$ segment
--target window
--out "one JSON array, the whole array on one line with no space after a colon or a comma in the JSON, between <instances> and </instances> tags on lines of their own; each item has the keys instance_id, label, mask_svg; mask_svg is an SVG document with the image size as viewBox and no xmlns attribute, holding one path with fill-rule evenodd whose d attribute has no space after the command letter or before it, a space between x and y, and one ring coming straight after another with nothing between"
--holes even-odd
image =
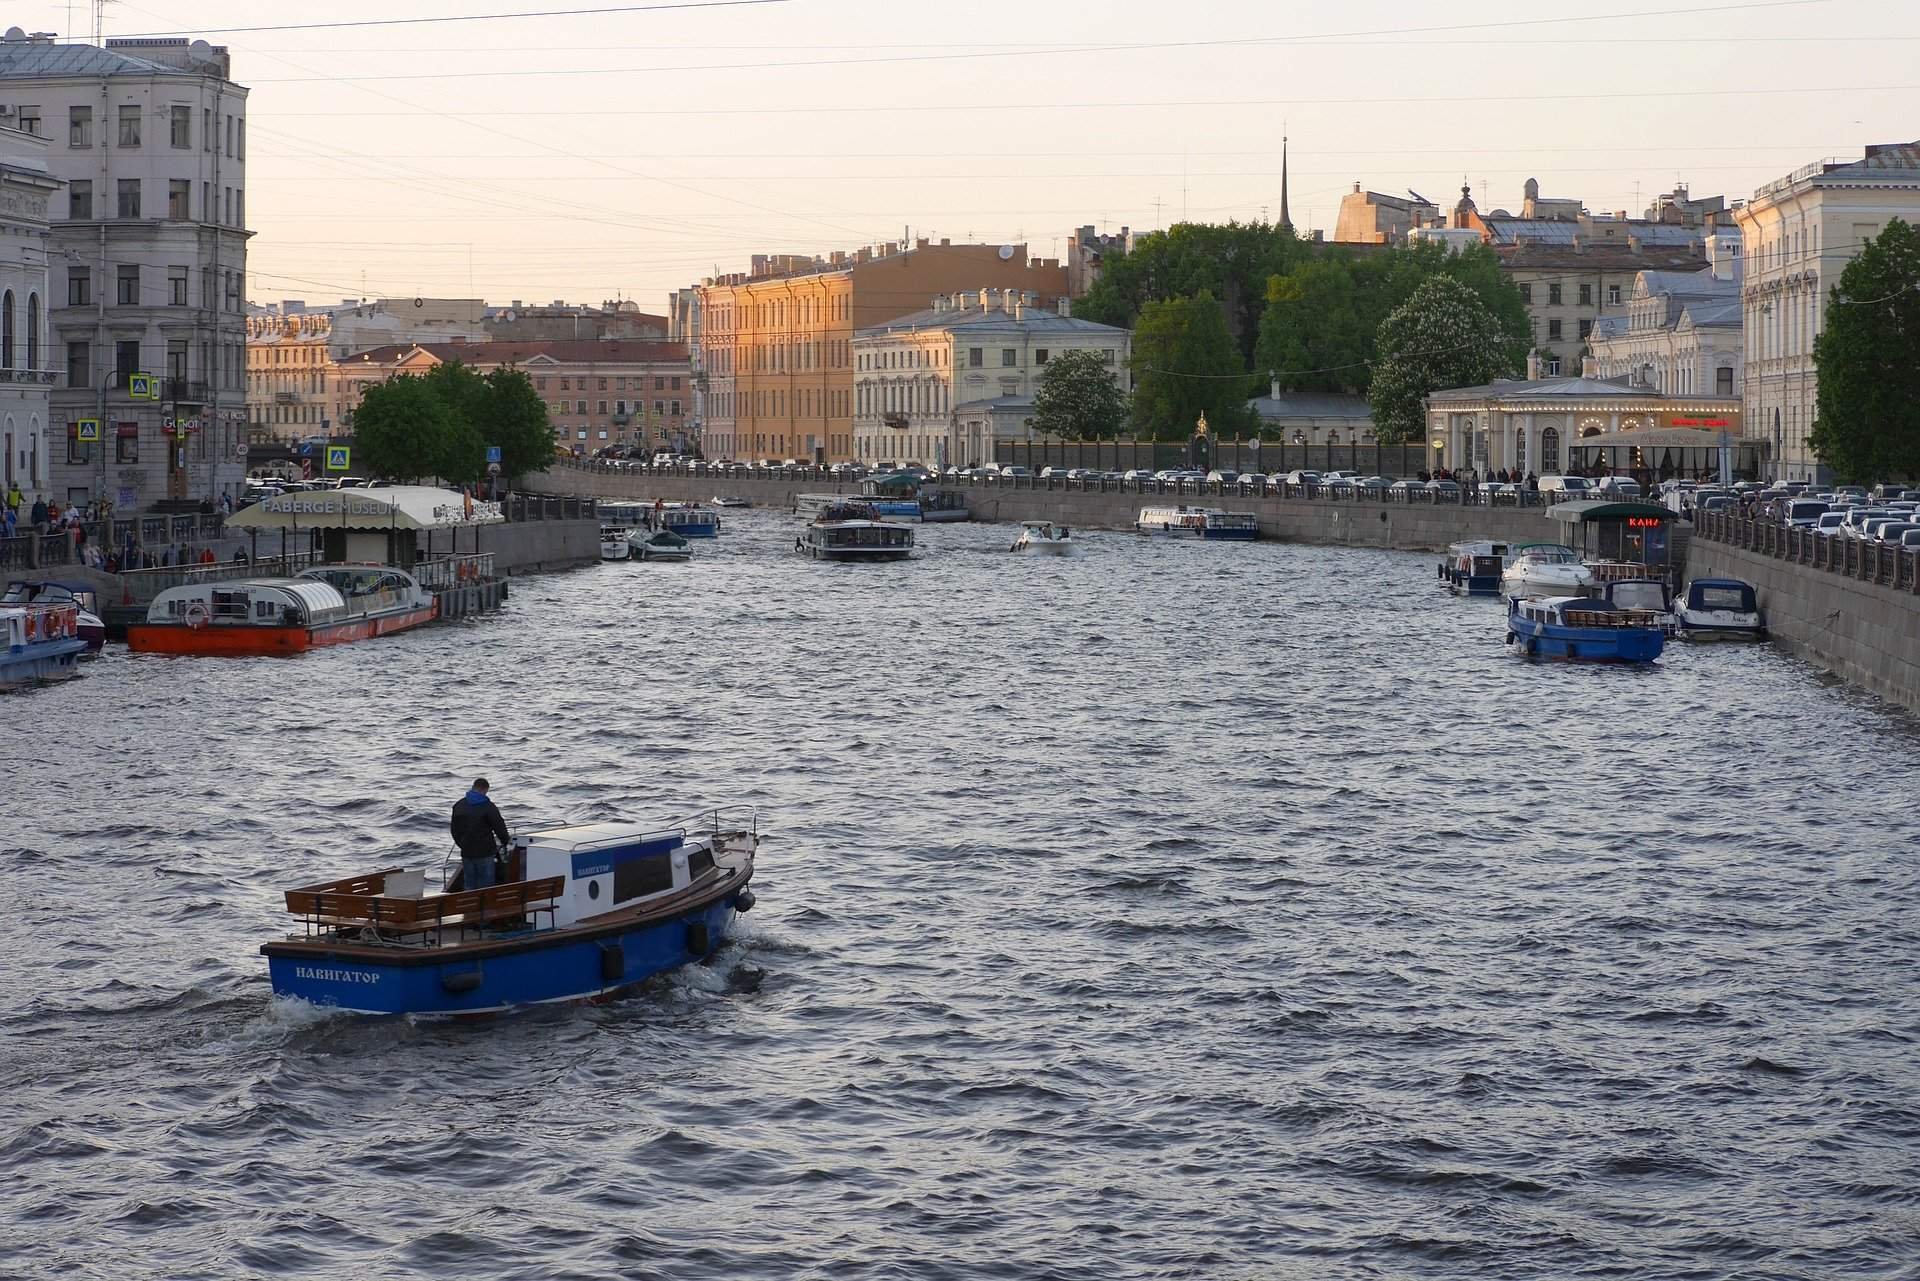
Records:
<instances>
[{"instance_id":1,"label":"window","mask_svg":"<svg viewBox=\"0 0 1920 1281\"><path fill-rule=\"evenodd\" d=\"M1560 305L1562 302L1562 285L1558 284L1550 284L1548 288L1549 292L1548 301L1549 305Z\"/></svg>"},{"instance_id":2,"label":"window","mask_svg":"<svg viewBox=\"0 0 1920 1281\"><path fill-rule=\"evenodd\" d=\"M0 298L0 367L10 371L14 366L15 323L14 318L15 299L12 290L7 290Z\"/></svg>"},{"instance_id":3,"label":"window","mask_svg":"<svg viewBox=\"0 0 1920 1281\"><path fill-rule=\"evenodd\" d=\"M42 135L42 115L39 106L22 104L17 109L17 127L23 132L37 136Z\"/></svg>"},{"instance_id":4,"label":"window","mask_svg":"<svg viewBox=\"0 0 1920 1281\"><path fill-rule=\"evenodd\" d=\"M124 340L115 342L115 381L121 389L125 389L128 377L133 373L140 371L140 359L139 344L137 340Z\"/></svg>"},{"instance_id":5,"label":"window","mask_svg":"<svg viewBox=\"0 0 1920 1281\"><path fill-rule=\"evenodd\" d=\"M534 379L537 391L544 391L547 389L547 379L543 377Z\"/></svg>"},{"instance_id":6,"label":"window","mask_svg":"<svg viewBox=\"0 0 1920 1281\"><path fill-rule=\"evenodd\" d=\"M184 266L171 266L168 270L168 296L169 306L186 306L188 302L188 268ZM184 378L186 374L182 373L180 377Z\"/></svg>"},{"instance_id":7,"label":"window","mask_svg":"<svg viewBox=\"0 0 1920 1281\"><path fill-rule=\"evenodd\" d=\"M90 220L93 216L93 195L91 180L77 180L69 183L69 218L77 220Z\"/></svg>"},{"instance_id":8,"label":"window","mask_svg":"<svg viewBox=\"0 0 1920 1281\"><path fill-rule=\"evenodd\" d=\"M226 118L226 155L231 159L235 153L235 118L229 114Z\"/></svg>"},{"instance_id":9,"label":"window","mask_svg":"<svg viewBox=\"0 0 1920 1281\"><path fill-rule=\"evenodd\" d=\"M603 377L598 378L598 390L608 390L608 379Z\"/></svg>"},{"instance_id":10,"label":"window","mask_svg":"<svg viewBox=\"0 0 1920 1281\"><path fill-rule=\"evenodd\" d=\"M1715 389L1717 395L1728 396L1734 395L1733 382L1733 371L1731 367L1722 366L1717 368L1715 372Z\"/></svg>"},{"instance_id":11,"label":"window","mask_svg":"<svg viewBox=\"0 0 1920 1281\"><path fill-rule=\"evenodd\" d=\"M121 219L139 219L141 215L141 181L137 179L119 179L117 185L117 209L116 216Z\"/></svg>"},{"instance_id":12,"label":"window","mask_svg":"<svg viewBox=\"0 0 1920 1281\"><path fill-rule=\"evenodd\" d=\"M968 361L969 367L976 368L982 367L984 363L984 354L982 348L970 348L968 354Z\"/></svg>"},{"instance_id":13,"label":"window","mask_svg":"<svg viewBox=\"0 0 1920 1281\"><path fill-rule=\"evenodd\" d=\"M1547 358L1543 363L1543 372L1548 376L1558 376L1561 372L1562 363L1560 358L1556 355Z\"/></svg>"},{"instance_id":14,"label":"window","mask_svg":"<svg viewBox=\"0 0 1920 1281\"><path fill-rule=\"evenodd\" d=\"M1000 362L1002 367L1015 367L1017 359L1017 350L1010 348L1003 348L1001 351L1001 360Z\"/></svg>"},{"instance_id":15,"label":"window","mask_svg":"<svg viewBox=\"0 0 1920 1281\"><path fill-rule=\"evenodd\" d=\"M190 197L191 183L186 180L169 180L168 201L168 219L183 221L190 219Z\"/></svg>"},{"instance_id":16,"label":"window","mask_svg":"<svg viewBox=\"0 0 1920 1281\"><path fill-rule=\"evenodd\" d=\"M1562 321L1556 318L1548 320L1548 341L1559 341L1562 337Z\"/></svg>"},{"instance_id":17,"label":"window","mask_svg":"<svg viewBox=\"0 0 1920 1281\"><path fill-rule=\"evenodd\" d=\"M1593 323L1591 320L1583 319L1578 322L1578 330L1580 339L1585 340L1589 337L1593 328Z\"/></svg>"},{"instance_id":18,"label":"window","mask_svg":"<svg viewBox=\"0 0 1920 1281\"><path fill-rule=\"evenodd\" d=\"M67 377L68 387L91 387L91 349L88 341L71 341L66 344Z\"/></svg>"},{"instance_id":19,"label":"window","mask_svg":"<svg viewBox=\"0 0 1920 1281\"><path fill-rule=\"evenodd\" d=\"M670 379L670 386L671 390L681 390L681 377L675 376Z\"/></svg>"},{"instance_id":20,"label":"window","mask_svg":"<svg viewBox=\"0 0 1920 1281\"><path fill-rule=\"evenodd\" d=\"M677 417L682 414L682 405L680 400L675 400L671 402L670 412L673 416Z\"/></svg>"},{"instance_id":21,"label":"window","mask_svg":"<svg viewBox=\"0 0 1920 1281\"><path fill-rule=\"evenodd\" d=\"M27 369L38 369L40 364L40 317L41 305L37 293L29 294L27 317Z\"/></svg>"},{"instance_id":22,"label":"window","mask_svg":"<svg viewBox=\"0 0 1920 1281\"><path fill-rule=\"evenodd\" d=\"M1035 365L1043 365L1049 362L1049 351L1046 349L1036 349L1035 354Z\"/></svg>"},{"instance_id":23,"label":"window","mask_svg":"<svg viewBox=\"0 0 1920 1281\"><path fill-rule=\"evenodd\" d=\"M244 189L236 188L235 193L234 226L245 227Z\"/></svg>"},{"instance_id":24,"label":"window","mask_svg":"<svg viewBox=\"0 0 1920 1281\"><path fill-rule=\"evenodd\" d=\"M90 106L74 106L69 109L69 146L75 148L90 148L92 144L92 114Z\"/></svg>"},{"instance_id":25,"label":"window","mask_svg":"<svg viewBox=\"0 0 1920 1281\"><path fill-rule=\"evenodd\" d=\"M118 305L125 306L139 305L140 301L140 267L136 264L120 264L117 269L117 285L116 300Z\"/></svg>"},{"instance_id":26,"label":"window","mask_svg":"<svg viewBox=\"0 0 1920 1281\"><path fill-rule=\"evenodd\" d=\"M662 416L664 413L664 401L656 399L653 403L653 412L655 416ZM780 411L777 406L766 412L776 414Z\"/></svg>"},{"instance_id":27,"label":"window","mask_svg":"<svg viewBox=\"0 0 1920 1281\"><path fill-rule=\"evenodd\" d=\"M139 439L137 434L116 434L116 462L122 464L137 463L139 459Z\"/></svg>"},{"instance_id":28,"label":"window","mask_svg":"<svg viewBox=\"0 0 1920 1281\"><path fill-rule=\"evenodd\" d=\"M654 390L663 390L665 385L665 380L663 376L654 376Z\"/></svg>"},{"instance_id":29,"label":"window","mask_svg":"<svg viewBox=\"0 0 1920 1281\"><path fill-rule=\"evenodd\" d=\"M597 401L597 413L605 416L608 412L608 402L604 400Z\"/></svg>"},{"instance_id":30,"label":"window","mask_svg":"<svg viewBox=\"0 0 1920 1281\"><path fill-rule=\"evenodd\" d=\"M1531 305L1533 301L1533 289L1531 283L1523 283L1519 285L1519 290L1522 302L1527 305Z\"/></svg>"},{"instance_id":31,"label":"window","mask_svg":"<svg viewBox=\"0 0 1920 1281\"><path fill-rule=\"evenodd\" d=\"M118 110L118 144L119 148L138 149L141 145L141 108L137 105L121 105Z\"/></svg>"},{"instance_id":32,"label":"window","mask_svg":"<svg viewBox=\"0 0 1920 1281\"><path fill-rule=\"evenodd\" d=\"M584 400L578 400L576 403L576 408L575 412L579 415L585 415L587 412L587 402Z\"/></svg>"},{"instance_id":33,"label":"window","mask_svg":"<svg viewBox=\"0 0 1920 1281\"><path fill-rule=\"evenodd\" d=\"M67 436L67 463L72 464L84 464L90 462L91 445L77 441L77 424L69 422Z\"/></svg>"},{"instance_id":34,"label":"window","mask_svg":"<svg viewBox=\"0 0 1920 1281\"><path fill-rule=\"evenodd\" d=\"M224 221L225 225L233 225L234 219L234 212L233 189L229 187L223 187Z\"/></svg>"},{"instance_id":35,"label":"window","mask_svg":"<svg viewBox=\"0 0 1920 1281\"><path fill-rule=\"evenodd\" d=\"M1607 300L1609 305L1618 305L1621 301L1621 286L1617 284L1607 286Z\"/></svg>"},{"instance_id":36,"label":"window","mask_svg":"<svg viewBox=\"0 0 1920 1281\"><path fill-rule=\"evenodd\" d=\"M203 109L202 116L203 129L202 127L203 150L212 152L215 136L211 109Z\"/></svg>"},{"instance_id":37,"label":"window","mask_svg":"<svg viewBox=\"0 0 1920 1281\"><path fill-rule=\"evenodd\" d=\"M191 149L191 107L184 105L172 105L170 109L170 145L177 149Z\"/></svg>"},{"instance_id":38,"label":"window","mask_svg":"<svg viewBox=\"0 0 1920 1281\"><path fill-rule=\"evenodd\" d=\"M1589 282L1578 285L1578 301L1580 305L1592 305L1592 286Z\"/></svg>"}]
</instances>

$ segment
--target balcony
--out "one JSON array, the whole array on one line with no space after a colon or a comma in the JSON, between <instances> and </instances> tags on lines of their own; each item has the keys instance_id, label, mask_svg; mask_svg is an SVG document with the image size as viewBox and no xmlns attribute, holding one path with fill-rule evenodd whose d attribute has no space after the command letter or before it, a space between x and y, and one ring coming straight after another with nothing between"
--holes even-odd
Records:
<instances>
[{"instance_id":1,"label":"balcony","mask_svg":"<svg viewBox=\"0 0 1920 1281\"><path fill-rule=\"evenodd\" d=\"M0 369L0 383L56 384L61 375L61 370Z\"/></svg>"},{"instance_id":2,"label":"balcony","mask_svg":"<svg viewBox=\"0 0 1920 1281\"><path fill-rule=\"evenodd\" d=\"M611 415L611 420L614 425L625 426L631 421L631 414L623 412L617 412Z\"/></svg>"},{"instance_id":3,"label":"balcony","mask_svg":"<svg viewBox=\"0 0 1920 1281\"><path fill-rule=\"evenodd\" d=\"M279 405L289 405L298 404L300 400L299 394L291 391L276 391L275 396L275 403Z\"/></svg>"},{"instance_id":4,"label":"balcony","mask_svg":"<svg viewBox=\"0 0 1920 1281\"><path fill-rule=\"evenodd\" d=\"M162 396L164 400L179 403L204 405L210 400L209 385L203 381L168 378L162 382ZM277 393L278 396L292 395L290 393Z\"/></svg>"}]
</instances>

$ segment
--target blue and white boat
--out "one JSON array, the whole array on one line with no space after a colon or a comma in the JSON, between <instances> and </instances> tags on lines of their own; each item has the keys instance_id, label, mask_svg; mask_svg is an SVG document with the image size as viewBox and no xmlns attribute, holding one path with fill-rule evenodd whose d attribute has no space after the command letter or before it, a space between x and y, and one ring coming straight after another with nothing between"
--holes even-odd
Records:
<instances>
[{"instance_id":1,"label":"blue and white boat","mask_svg":"<svg viewBox=\"0 0 1920 1281\"><path fill-rule=\"evenodd\" d=\"M4 649L0 649L0 691L40 682L65 679L76 674L79 657L88 650L88 641L81 635L79 606L70 603L9 605L0 607L0 638L4 638Z\"/></svg>"},{"instance_id":2,"label":"blue and white boat","mask_svg":"<svg viewBox=\"0 0 1920 1281\"><path fill-rule=\"evenodd\" d=\"M1254 541L1258 535L1257 517L1252 513L1228 511L1179 505L1174 507L1143 507L1135 525L1136 531L1147 535L1197 538L1210 541Z\"/></svg>"},{"instance_id":3,"label":"blue and white boat","mask_svg":"<svg viewBox=\"0 0 1920 1281\"><path fill-rule=\"evenodd\" d=\"M1529 657L1590 662L1651 663L1661 655L1665 636L1654 615L1647 611L1625 609L1600 599L1574 596L1513 598L1509 605L1507 641Z\"/></svg>"},{"instance_id":4,"label":"blue and white boat","mask_svg":"<svg viewBox=\"0 0 1920 1281\"><path fill-rule=\"evenodd\" d=\"M504 858L503 884L469 892L455 883L439 894L424 893L426 872L396 867L286 892L287 910L302 920L301 932L263 945L274 994L364 1014L467 1015L495 1013L522 1006L609 998L661 972L707 958L727 940L738 915L755 904L751 884L758 841L756 811L716 811L666 829L607 822L554 827L518 834Z\"/></svg>"},{"instance_id":5,"label":"blue and white boat","mask_svg":"<svg viewBox=\"0 0 1920 1281\"><path fill-rule=\"evenodd\" d=\"M673 533L683 538L717 538L722 524L717 512L696 504L668 503L655 514L653 527Z\"/></svg>"},{"instance_id":6,"label":"blue and white boat","mask_svg":"<svg viewBox=\"0 0 1920 1281\"><path fill-rule=\"evenodd\" d=\"M1509 544L1500 541L1476 540L1450 544L1446 557L1439 565L1439 577L1455 595L1498 596L1501 591L1501 581L1509 560Z\"/></svg>"},{"instance_id":7,"label":"blue and white boat","mask_svg":"<svg viewBox=\"0 0 1920 1281\"><path fill-rule=\"evenodd\" d=\"M1741 580L1726 578L1701 578L1688 581L1682 600L1676 610L1678 636L1689 641L1735 640L1765 641L1768 637L1768 629L1753 586Z\"/></svg>"}]
</instances>

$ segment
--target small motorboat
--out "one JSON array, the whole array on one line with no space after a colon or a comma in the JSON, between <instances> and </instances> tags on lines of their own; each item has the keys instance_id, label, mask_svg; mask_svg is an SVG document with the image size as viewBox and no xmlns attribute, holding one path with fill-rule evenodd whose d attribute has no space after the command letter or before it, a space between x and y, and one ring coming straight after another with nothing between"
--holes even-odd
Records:
<instances>
[{"instance_id":1,"label":"small motorboat","mask_svg":"<svg viewBox=\"0 0 1920 1281\"><path fill-rule=\"evenodd\" d=\"M1010 548L1010 552L1060 556L1070 554L1073 546L1069 527L1049 521L1029 521L1021 521L1022 531Z\"/></svg>"},{"instance_id":2,"label":"small motorboat","mask_svg":"<svg viewBox=\"0 0 1920 1281\"><path fill-rule=\"evenodd\" d=\"M87 642L87 650L96 653L103 649L107 631L100 615L95 589L84 584L53 581L16 580L9 583L4 593L0 593L0 606L32 604L74 604L78 609L78 635Z\"/></svg>"},{"instance_id":3,"label":"small motorboat","mask_svg":"<svg viewBox=\"0 0 1920 1281\"><path fill-rule=\"evenodd\" d=\"M126 639L132 651L208 656L254 656L287 654L404 631L433 621L438 615L438 600L407 572L390 566L334 564L314 567L296 577L224 580L189 584L161 591L149 607L146 621L129 625Z\"/></svg>"},{"instance_id":4,"label":"small motorboat","mask_svg":"<svg viewBox=\"0 0 1920 1281\"><path fill-rule=\"evenodd\" d=\"M712 505L717 508L733 509L750 507L750 502L746 498L735 496L716 496L711 501Z\"/></svg>"},{"instance_id":5,"label":"small motorboat","mask_svg":"<svg viewBox=\"0 0 1920 1281\"><path fill-rule=\"evenodd\" d=\"M882 520L869 503L855 501L838 501L824 508L795 540L794 551L818 559L848 561L896 560L909 558L916 538L914 529L902 523Z\"/></svg>"},{"instance_id":6,"label":"small motorboat","mask_svg":"<svg viewBox=\"0 0 1920 1281\"><path fill-rule=\"evenodd\" d=\"M1456 595L1481 596L1496 596L1500 594L1502 577L1508 564L1509 544L1500 541L1478 540L1452 543L1439 566L1439 578Z\"/></svg>"},{"instance_id":7,"label":"small motorboat","mask_svg":"<svg viewBox=\"0 0 1920 1281\"><path fill-rule=\"evenodd\" d=\"M88 649L88 643L79 633L80 608L72 603L47 604L0 605L0 675L0 689L10 689L39 682L67 679L76 674L78 657Z\"/></svg>"},{"instance_id":8,"label":"small motorboat","mask_svg":"<svg viewBox=\"0 0 1920 1281\"><path fill-rule=\"evenodd\" d=\"M1768 629L1753 586L1741 580L1725 578L1702 578L1689 581L1676 611L1678 636L1682 639L1692 641L1733 640L1765 641L1768 637Z\"/></svg>"},{"instance_id":9,"label":"small motorboat","mask_svg":"<svg viewBox=\"0 0 1920 1281\"><path fill-rule=\"evenodd\" d=\"M1590 662L1651 663L1661 654L1665 638L1655 616L1647 611L1622 609L1603 600L1582 596L1514 598L1509 605L1507 641L1528 657Z\"/></svg>"},{"instance_id":10,"label":"small motorboat","mask_svg":"<svg viewBox=\"0 0 1920 1281\"><path fill-rule=\"evenodd\" d=\"M552 827L516 835L503 859L502 884L466 891L455 882L436 894L426 892L427 870L395 867L286 891L286 909L301 921L300 931L262 946L274 994L362 1014L474 1015L539 1004L609 998L658 973L707 958L725 942L739 913L752 909L757 812L717 811L659 828L608 822Z\"/></svg>"},{"instance_id":11,"label":"small motorboat","mask_svg":"<svg viewBox=\"0 0 1920 1281\"><path fill-rule=\"evenodd\" d=\"M603 561L622 561L630 558L628 535L628 529L623 526L609 524L601 526L600 535L600 556Z\"/></svg>"},{"instance_id":12,"label":"small motorboat","mask_svg":"<svg viewBox=\"0 0 1920 1281\"><path fill-rule=\"evenodd\" d=\"M1566 545L1550 543L1529 543L1513 547L1511 557L1501 577L1500 593L1511 600L1530 596L1560 597L1581 595L1594 583L1593 573L1582 563L1578 552Z\"/></svg>"},{"instance_id":13,"label":"small motorboat","mask_svg":"<svg viewBox=\"0 0 1920 1281\"><path fill-rule=\"evenodd\" d=\"M687 539L669 530L663 529L650 534L643 530L632 530L627 537L632 559L646 561L686 562L690 560L692 555L691 547Z\"/></svg>"}]
</instances>

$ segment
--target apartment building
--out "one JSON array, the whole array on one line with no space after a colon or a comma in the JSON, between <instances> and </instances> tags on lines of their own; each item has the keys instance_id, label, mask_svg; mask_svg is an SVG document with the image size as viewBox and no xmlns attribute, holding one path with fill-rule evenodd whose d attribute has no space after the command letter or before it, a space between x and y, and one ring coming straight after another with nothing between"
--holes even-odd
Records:
<instances>
[{"instance_id":1,"label":"apartment building","mask_svg":"<svg viewBox=\"0 0 1920 1281\"><path fill-rule=\"evenodd\" d=\"M325 435L340 427L352 405L342 399L338 364L356 353L381 346L486 341L485 303L478 299L348 299L335 306L309 307L304 301L290 300L251 309L246 319L246 414L250 431L289 440Z\"/></svg>"},{"instance_id":2,"label":"apartment building","mask_svg":"<svg viewBox=\"0 0 1920 1281\"><path fill-rule=\"evenodd\" d=\"M1639 273L1623 307L1602 317L1590 338L1591 357L1582 373L1603 379L1625 378L1640 386L1677 395L1709 395L1731 397L1738 395L1742 376L1742 323L1738 280L1729 261L1713 269L1685 273L1646 271Z\"/></svg>"},{"instance_id":3,"label":"apartment building","mask_svg":"<svg viewBox=\"0 0 1920 1281\"><path fill-rule=\"evenodd\" d=\"M51 390L60 375L49 353L47 327L49 287L50 204L60 187L48 174L46 137L0 123L0 276L0 447L5 451L0 466L0 490L18 485L27 497L48 496L65 500L69 495L50 489L50 455Z\"/></svg>"},{"instance_id":4,"label":"apartment building","mask_svg":"<svg viewBox=\"0 0 1920 1281\"><path fill-rule=\"evenodd\" d=\"M1894 218L1920 222L1920 142L1869 145L1859 161L1819 160L1762 187L1734 214L1748 249L1742 299L1745 357L1742 398L1747 431L1769 446L1776 479L1832 480L1807 443L1816 420L1818 378L1813 356L1814 342L1821 331L1828 294L1849 262Z\"/></svg>"},{"instance_id":5,"label":"apartment building","mask_svg":"<svg viewBox=\"0 0 1920 1281\"><path fill-rule=\"evenodd\" d=\"M16 31L0 39L0 115L18 130L48 138L48 173L65 187L53 204L48 343L59 377L52 391L51 421L66 443L52 454L51 486L61 496L104 497L123 509L238 490L245 471L236 447L244 441L245 111L248 90L231 80L228 50L182 39L110 39L104 48ZM135 398L135 373L148 375L157 398Z\"/></svg>"},{"instance_id":6,"label":"apartment building","mask_svg":"<svg viewBox=\"0 0 1920 1281\"><path fill-rule=\"evenodd\" d=\"M1076 349L1096 351L1122 390L1127 390L1131 331L1065 316L1065 302L1046 309L1030 291L986 289L936 298L933 307L858 332L854 339L854 457L860 462L918 462L937 466L982 464L999 460L1001 441L1036 439L1029 425L1039 381L1051 360Z\"/></svg>"},{"instance_id":7,"label":"apartment building","mask_svg":"<svg viewBox=\"0 0 1920 1281\"><path fill-rule=\"evenodd\" d=\"M1029 260L1025 245L959 245L922 239L817 258L756 256L751 272L710 279L700 289L701 326L699 364L708 385L703 452L713 458L846 461L854 456L853 340L856 332L923 309L934 296L996 288L1034 295L1039 306L1054 308L1067 291L1066 271L1057 260Z\"/></svg>"},{"instance_id":8,"label":"apartment building","mask_svg":"<svg viewBox=\"0 0 1920 1281\"><path fill-rule=\"evenodd\" d=\"M337 389L328 393L346 407L342 419L350 427L352 411L369 387L400 374L422 374L443 363L458 361L482 373L507 366L527 374L547 407L556 445L586 455L614 446L685 451L692 445L690 429L692 387L686 347L682 344L648 340L609 340L597 342L505 342L398 344L356 353L336 365Z\"/></svg>"}]
</instances>

